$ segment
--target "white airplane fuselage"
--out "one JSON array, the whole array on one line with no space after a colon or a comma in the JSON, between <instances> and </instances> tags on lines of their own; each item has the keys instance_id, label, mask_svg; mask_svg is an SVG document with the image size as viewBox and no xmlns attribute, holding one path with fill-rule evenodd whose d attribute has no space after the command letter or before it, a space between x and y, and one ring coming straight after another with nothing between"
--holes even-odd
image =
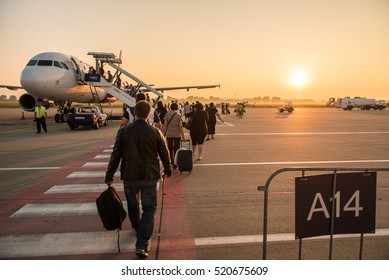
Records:
<instances>
[{"instance_id":1,"label":"white airplane fuselage","mask_svg":"<svg viewBox=\"0 0 389 280\"><path fill-rule=\"evenodd\" d=\"M47 99L56 102L75 102L84 103L93 102L93 98L90 87L87 85L79 83L80 75L84 75L88 70L90 65L77 59L76 57L54 52L47 52L36 55L30 60L21 73L20 82L22 86L27 92L21 96L19 102L21 107L25 110L30 111L35 108L37 98ZM99 100L102 101L107 97L107 93L101 89L96 89Z\"/></svg>"}]
</instances>

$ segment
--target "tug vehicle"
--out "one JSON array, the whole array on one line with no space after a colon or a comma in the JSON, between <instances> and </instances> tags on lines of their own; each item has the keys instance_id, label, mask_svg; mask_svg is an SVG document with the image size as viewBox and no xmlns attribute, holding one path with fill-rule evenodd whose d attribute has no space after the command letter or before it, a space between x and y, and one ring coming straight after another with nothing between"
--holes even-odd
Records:
<instances>
[{"instance_id":1,"label":"tug vehicle","mask_svg":"<svg viewBox=\"0 0 389 280\"><path fill-rule=\"evenodd\" d=\"M292 102L285 102L284 106L278 107L278 111L281 113L284 113L282 112L286 111L290 113L292 113L294 111L294 107L292 106Z\"/></svg>"}]
</instances>

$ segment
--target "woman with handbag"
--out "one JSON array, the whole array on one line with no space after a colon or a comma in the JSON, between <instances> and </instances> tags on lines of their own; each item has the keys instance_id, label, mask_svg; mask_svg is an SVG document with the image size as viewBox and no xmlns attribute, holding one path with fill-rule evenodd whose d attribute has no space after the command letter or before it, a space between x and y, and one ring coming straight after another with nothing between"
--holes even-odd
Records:
<instances>
[{"instance_id":1,"label":"woman with handbag","mask_svg":"<svg viewBox=\"0 0 389 280\"><path fill-rule=\"evenodd\" d=\"M211 101L210 106L207 111L209 117L207 125L208 125L208 135L206 140L214 139L214 137L216 125L217 120L216 117L220 119L221 122L224 123L219 114L218 111L213 102L212 103Z\"/></svg>"},{"instance_id":2,"label":"woman with handbag","mask_svg":"<svg viewBox=\"0 0 389 280\"><path fill-rule=\"evenodd\" d=\"M178 168L174 163L175 154L180 147L180 140L185 141L185 137L183 127L181 115L177 112L178 110L178 103L172 103L170 107L170 111L165 115L164 127L163 131L165 136L167 140L168 147L172 164L174 168Z\"/></svg>"},{"instance_id":3,"label":"woman with handbag","mask_svg":"<svg viewBox=\"0 0 389 280\"><path fill-rule=\"evenodd\" d=\"M187 116L185 117L192 118L190 130L190 135L192 143L192 147L193 157L195 157L196 149L198 145L198 160L202 160L203 146L204 141L208 131L207 125L208 119L208 113L204 109L202 103L196 103L195 106L195 110L185 115Z\"/></svg>"}]
</instances>

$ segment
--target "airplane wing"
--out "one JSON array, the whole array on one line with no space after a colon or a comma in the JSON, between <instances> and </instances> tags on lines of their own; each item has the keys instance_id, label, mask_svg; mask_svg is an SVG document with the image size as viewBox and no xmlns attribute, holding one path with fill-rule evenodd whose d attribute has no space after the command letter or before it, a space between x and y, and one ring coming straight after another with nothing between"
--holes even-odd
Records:
<instances>
[{"instance_id":1,"label":"airplane wing","mask_svg":"<svg viewBox=\"0 0 389 280\"><path fill-rule=\"evenodd\" d=\"M171 87L165 87L157 88L155 87L154 89L163 93L166 90L176 90L185 89L188 91L191 89L199 89L214 88L219 87L220 89L220 84L218 85L214 85L196 86L189 86ZM146 92L150 91L150 90L142 88L141 90L142 92Z\"/></svg>"},{"instance_id":2,"label":"airplane wing","mask_svg":"<svg viewBox=\"0 0 389 280\"><path fill-rule=\"evenodd\" d=\"M0 88L6 88L10 90L14 90L23 89L23 87L21 86L14 86L4 85L0 85Z\"/></svg>"}]
</instances>

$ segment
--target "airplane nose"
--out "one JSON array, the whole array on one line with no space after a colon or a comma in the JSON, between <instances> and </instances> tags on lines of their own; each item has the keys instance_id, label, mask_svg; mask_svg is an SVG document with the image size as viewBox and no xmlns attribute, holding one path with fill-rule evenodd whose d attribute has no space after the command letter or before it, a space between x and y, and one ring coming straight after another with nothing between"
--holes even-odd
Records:
<instances>
[{"instance_id":1,"label":"airplane nose","mask_svg":"<svg viewBox=\"0 0 389 280\"><path fill-rule=\"evenodd\" d=\"M64 75L61 73L57 73L56 69L52 69L55 67L35 66L26 66L21 73L20 82L24 89L31 93L45 92L49 90L53 90L59 82Z\"/></svg>"},{"instance_id":2,"label":"airplane nose","mask_svg":"<svg viewBox=\"0 0 389 280\"><path fill-rule=\"evenodd\" d=\"M37 67L32 67L26 66L23 70L21 74L20 81L21 85L28 91L38 86L42 86L42 84L44 80L44 75L42 75L41 71L38 70Z\"/></svg>"}]
</instances>

